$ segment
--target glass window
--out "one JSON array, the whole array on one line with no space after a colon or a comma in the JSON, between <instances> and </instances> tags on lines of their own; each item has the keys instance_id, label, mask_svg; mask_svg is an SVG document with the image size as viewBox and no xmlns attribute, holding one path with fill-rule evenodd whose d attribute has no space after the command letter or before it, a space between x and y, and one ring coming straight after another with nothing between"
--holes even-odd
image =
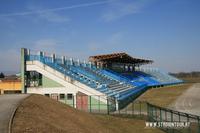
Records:
<instances>
[{"instance_id":1,"label":"glass window","mask_svg":"<svg viewBox=\"0 0 200 133\"><path fill-rule=\"evenodd\" d=\"M72 94L67 94L67 100L72 100L73 96Z\"/></svg>"},{"instance_id":2,"label":"glass window","mask_svg":"<svg viewBox=\"0 0 200 133\"><path fill-rule=\"evenodd\" d=\"M64 99L65 98L65 94L60 94L59 97L60 99Z\"/></svg>"},{"instance_id":3,"label":"glass window","mask_svg":"<svg viewBox=\"0 0 200 133\"><path fill-rule=\"evenodd\" d=\"M50 97L50 94L44 94L45 96Z\"/></svg>"}]
</instances>

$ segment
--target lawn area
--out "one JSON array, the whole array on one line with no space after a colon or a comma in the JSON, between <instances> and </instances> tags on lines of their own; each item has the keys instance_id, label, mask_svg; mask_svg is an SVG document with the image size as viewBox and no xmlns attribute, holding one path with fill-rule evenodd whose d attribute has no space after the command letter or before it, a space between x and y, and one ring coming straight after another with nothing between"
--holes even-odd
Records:
<instances>
[{"instance_id":1,"label":"lawn area","mask_svg":"<svg viewBox=\"0 0 200 133\"><path fill-rule=\"evenodd\" d=\"M190 83L185 83L185 84L174 86L169 86L158 88L154 88L150 89L143 94L138 98L138 100L145 101L146 101L153 104L164 107L167 107L172 103L185 91L191 86L194 84Z\"/></svg>"}]
</instances>

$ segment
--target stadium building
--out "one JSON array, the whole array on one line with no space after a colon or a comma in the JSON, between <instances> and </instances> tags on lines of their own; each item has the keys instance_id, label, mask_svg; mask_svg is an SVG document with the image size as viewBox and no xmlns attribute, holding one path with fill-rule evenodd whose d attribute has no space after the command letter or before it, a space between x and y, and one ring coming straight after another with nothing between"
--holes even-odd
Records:
<instances>
[{"instance_id":1,"label":"stadium building","mask_svg":"<svg viewBox=\"0 0 200 133\"><path fill-rule=\"evenodd\" d=\"M23 93L35 93L44 95L68 104L72 105L77 108L94 109L106 110L108 105L110 110L117 110L121 109L147 90L148 88L179 84L183 82L178 79L156 69L150 68L143 68L144 65L153 63L153 61L151 60L135 58L125 53L116 53L104 55L90 56L88 61L81 61L78 59L69 58L65 56L61 56L54 54L49 54L41 51L37 52L22 48L21 51L21 68L22 90Z\"/></svg>"}]
</instances>

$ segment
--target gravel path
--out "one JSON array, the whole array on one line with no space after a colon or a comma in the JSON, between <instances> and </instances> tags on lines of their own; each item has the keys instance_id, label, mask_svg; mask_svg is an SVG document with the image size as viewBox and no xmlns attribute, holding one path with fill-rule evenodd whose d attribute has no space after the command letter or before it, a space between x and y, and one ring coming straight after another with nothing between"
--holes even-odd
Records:
<instances>
[{"instance_id":1,"label":"gravel path","mask_svg":"<svg viewBox=\"0 0 200 133\"><path fill-rule=\"evenodd\" d=\"M197 83L195 84L185 92L171 105L170 104L170 108L174 109L175 110L187 113L196 115L200 116L200 83Z\"/></svg>"},{"instance_id":2,"label":"gravel path","mask_svg":"<svg viewBox=\"0 0 200 133\"><path fill-rule=\"evenodd\" d=\"M0 95L0 133L8 133L9 123L11 117L15 109L21 100L22 100L28 96L28 94L6 94L4 95Z\"/></svg>"}]
</instances>

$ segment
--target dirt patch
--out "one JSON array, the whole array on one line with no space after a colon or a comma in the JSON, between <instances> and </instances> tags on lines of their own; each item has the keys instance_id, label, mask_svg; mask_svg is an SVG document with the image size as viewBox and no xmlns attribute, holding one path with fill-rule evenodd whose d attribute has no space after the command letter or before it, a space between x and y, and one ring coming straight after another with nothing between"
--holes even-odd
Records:
<instances>
[{"instance_id":1,"label":"dirt patch","mask_svg":"<svg viewBox=\"0 0 200 133\"><path fill-rule=\"evenodd\" d=\"M136 119L126 118L121 118L105 115L94 115L79 111L59 102L53 100L49 98L39 95L33 95L23 101L21 105L18 109L15 116L12 128L12 133L95 133L93 132L100 133L136 133L140 132L149 133L161 133L162 131L158 129L149 129L145 128L145 121Z\"/></svg>"}]
</instances>

